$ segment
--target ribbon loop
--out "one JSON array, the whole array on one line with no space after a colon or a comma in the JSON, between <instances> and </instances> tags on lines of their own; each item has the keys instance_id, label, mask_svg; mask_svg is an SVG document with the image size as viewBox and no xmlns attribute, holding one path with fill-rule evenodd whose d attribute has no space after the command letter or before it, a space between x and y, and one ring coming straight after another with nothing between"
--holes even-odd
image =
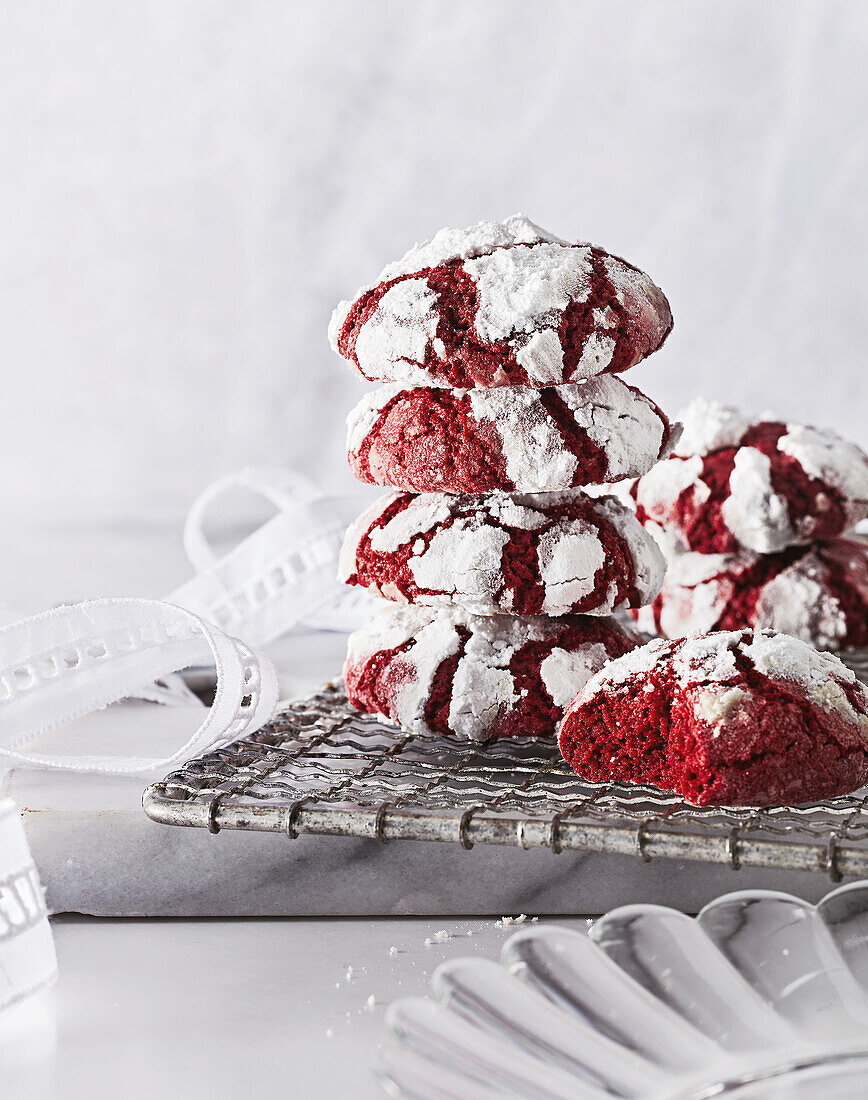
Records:
<instances>
[{"instance_id":1,"label":"ribbon loop","mask_svg":"<svg viewBox=\"0 0 868 1100\"><path fill-rule=\"evenodd\" d=\"M365 590L354 592L339 584L335 574L346 525L358 510L358 503L339 497L324 497L307 478L282 468L250 467L216 481L202 492L191 508L184 533L184 547L197 575L165 597L253 645L266 645L302 622L323 629L353 629L368 617L377 603ZM240 488L264 498L279 511L219 557L204 532L205 519L219 501Z\"/></svg>"},{"instance_id":2,"label":"ribbon loop","mask_svg":"<svg viewBox=\"0 0 868 1100\"><path fill-rule=\"evenodd\" d=\"M279 512L291 511L297 506L321 496L315 485L304 476L285 468L277 467L249 466L217 480L203 490L190 508L183 533L183 545L189 561L197 571L211 570L217 563L218 557L205 534L205 522L208 512L222 499L241 489L264 498Z\"/></svg>"},{"instance_id":3,"label":"ribbon loop","mask_svg":"<svg viewBox=\"0 0 868 1100\"><path fill-rule=\"evenodd\" d=\"M44 768L129 775L167 767L251 733L271 717L278 699L277 676L270 661L188 610L165 602L137 599L103 599L58 608L0 628L0 760ZM186 668L213 664L218 677L214 702L190 739L169 757L71 756L22 752L22 746L91 712L131 696L142 696L150 685Z\"/></svg>"}]
</instances>

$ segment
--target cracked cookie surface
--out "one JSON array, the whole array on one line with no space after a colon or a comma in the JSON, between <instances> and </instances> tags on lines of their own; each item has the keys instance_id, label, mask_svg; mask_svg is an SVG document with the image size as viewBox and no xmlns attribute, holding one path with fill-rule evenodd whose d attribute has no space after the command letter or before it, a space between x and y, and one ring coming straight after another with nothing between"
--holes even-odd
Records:
<instances>
[{"instance_id":1,"label":"cracked cookie surface","mask_svg":"<svg viewBox=\"0 0 868 1100\"><path fill-rule=\"evenodd\" d=\"M456 606L483 616L505 612L516 615L605 614L650 602L660 590L666 563L653 538L622 504L610 497L591 498L576 490L559 493L485 496L392 492L378 499L348 530L341 555L338 580L365 586L392 601L435 607Z\"/></svg>"},{"instance_id":2,"label":"cracked cookie surface","mask_svg":"<svg viewBox=\"0 0 868 1100\"><path fill-rule=\"evenodd\" d=\"M438 387L386 385L367 395L348 416L348 461L359 480L418 492L485 493L496 491L542 493L636 476L649 470L668 449L676 433L661 410L647 397L613 376L601 376L585 383L540 389L519 386L494 389L451 389Z\"/></svg>"},{"instance_id":3,"label":"cracked cookie surface","mask_svg":"<svg viewBox=\"0 0 868 1100\"><path fill-rule=\"evenodd\" d=\"M566 705L582 684L611 658L628 652L640 639L611 620L600 617L538 617L482 616L410 606L380 612L365 627L350 636L344 673L348 699L357 709L380 715L409 730L477 740L509 736L553 737Z\"/></svg>"},{"instance_id":4,"label":"cracked cookie surface","mask_svg":"<svg viewBox=\"0 0 868 1100\"><path fill-rule=\"evenodd\" d=\"M383 270L375 284L359 291L354 300L339 303L328 330L332 347L369 381L484 388L511 385L546 387L625 370L659 348L672 328L672 315L663 292L643 273L625 261L589 244L571 244L553 236L519 214L501 223L483 222L464 230L444 229Z\"/></svg>"},{"instance_id":5,"label":"cracked cookie surface","mask_svg":"<svg viewBox=\"0 0 868 1100\"><path fill-rule=\"evenodd\" d=\"M774 553L790 546L838 537L868 515L868 457L860 448L831 432L802 425L769 420L752 422L732 408L697 399L680 416L684 431L670 458L639 478L631 489L639 519L653 530L656 525L682 549L711 554L747 549L762 553Z\"/></svg>"},{"instance_id":6,"label":"cracked cookie surface","mask_svg":"<svg viewBox=\"0 0 868 1100\"><path fill-rule=\"evenodd\" d=\"M851 539L840 538L824 543L790 548L775 554L759 555L750 551L722 555L685 552L668 555L666 576L661 591L651 605L632 612L640 631L672 638L718 630L765 628L789 634L824 650L868 646L868 544Z\"/></svg>"},{"instance_id":7,"label":"cracked cookie surface","mask_svg":"<svg viewBox=\"0 0 868 1100\"><path fill-rule=\"evenodd\" d=\"M650 784L668 790L697 805L788 805L850 793L868 781L868 692L851 671L832 654L821 654L799 639L766 631L718 632L674 641L655 640L612 662L590 679L567 709L558 739L563 756L578 774L592 781Z\"/></svg>"}]
</instances>

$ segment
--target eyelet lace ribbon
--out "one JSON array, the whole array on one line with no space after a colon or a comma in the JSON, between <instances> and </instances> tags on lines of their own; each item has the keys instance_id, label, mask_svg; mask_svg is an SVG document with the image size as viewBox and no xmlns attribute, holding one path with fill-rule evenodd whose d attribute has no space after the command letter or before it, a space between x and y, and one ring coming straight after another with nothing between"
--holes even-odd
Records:
<instances>
[{"instance_id":1,"label":"eyelet lace ribbon","mask_svg":"<svg viewBox=\"0 0 868 1100\"><path fill-rule=\"evenodd\" d=\"M27 618L0 604L0 774L17 765L65 771L133 775L165 769L255 732L272 716L278 700L278 680L271 660L256 650L302 622L323 629L351 629L366 619L377 602L364 591L353 592L337 584L335 573L343 532L359 503L322 496L309 481L285 470L254 466L214 483L193 503L183 541L196 576L161 601L131 598L99 599L60 607ZM0 799L0 1009L7 1008L51 982L56 974L56 961L41 888L26 842L19 813L12 802ZM74 738L67 738L68 752L38 742L87 714L130 697L188 709L194 730L183 744L161 756L77 753ZM230 494L241 489L261 496L275 508L277 513L220 556L203 532L207 515ZM216 696L207 711L179 675L186 669L206 667L216 670Z\"/></svg>"},{"instance_id":2,"label":"eyelet lace ribbon","mask_svg":"<svg viewBox=\"0 0 868 1100\"><path fill-rule=\"evenodd\" d=\"M379 603L363 589L353 589L339 584L336 578L337 563L345 529L360 509L358 500L323 496L309 480L285 468L250 466L217 481L205 489L190 509L183 537L185 551L197 575L166 597L253 645L266 645L300 623L320 629L353 630L367 620ZM205 520L241 490L264 499L278 511L227 552L219 556L205 535Z\"/></svg>"},{"instance_id":3,"label":"eyelet lace ribbon","mask_svg":"<svg viewBox=\"0 0 868 1100\"><path fill-rule=\"evenodd\" d=\"M96 600L60 607L0 628L0 764L115 774L135 774L170 766L254 732L271 717L278 699L278 679L270 660L188 610L166 602L127 598ZM164 677L198 665L215 667L217 682L214 701L190 738L169 756L89 756L25 751L25 745L72 722L90 712L132 696L159 698ZM171 688L163 690L176 701Z\"/></svg>"},{"instance_id":4,"label":"eyelet lace ribbon","mask_svg":"<svg viewBox=\"0 0 868 1100\"><path fill-rule=\"evenodd\" d=\"M42 890L25 837L18 809L10 799L0 799L0 1011L13 1006L52 982L57 975L57 963Z\"/></svg>"}]
</instances>

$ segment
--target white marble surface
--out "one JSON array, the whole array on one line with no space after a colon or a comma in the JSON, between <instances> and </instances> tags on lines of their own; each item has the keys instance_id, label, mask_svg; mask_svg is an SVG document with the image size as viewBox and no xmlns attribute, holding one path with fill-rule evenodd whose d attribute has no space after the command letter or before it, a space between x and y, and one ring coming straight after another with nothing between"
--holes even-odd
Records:
<instances>
[{"instance_id":1,"label":"white marble surface","mask_svg":"<svg viewBox=\"0 0 868 1100\"><path fill-rule=\"evenodd\" d=\"M330 486L351 484L342 453L344 416L364 388L326 345L330 309L413 243L445 224L462 225L522 209L563 236L592 239L648 269L670 296L677 324L666 348L629 377L669 410L700 393L829 423L864 442L864 349L868 340L863 267L868 248L864 106L868 93L868 6L848 0L655 0L416 1L155 0L144 7L85 0L70 6L35 0L7 6L1 35L3 171L0 175L0 355L5 366L0 498L3 517L178 517L212 478L251 461L285 461Z\"/></svg>"},{"instance_id":2,"label":"white marble surface","mask_svg":"<svg viewBox=\"0 0 868 1100\"><path fill-rule=\"evenodd\" d=\"M493 920L219 920L151 921L62 918L54 920L61 978L53 990L0 1020L0 1089L5 1100L141 1100L179 1095L186 1100L215 1100L226 1097L288 1097L306 1100L376 1100L384 1095L369 1072L376 1046L384 1038L383 1012L393 997L426 993L432 970L442 960L469 953L495 958L512 929L496 928ZM442 927L456 933L452 939L426 947L424 941ZM583 929L584 920L561 922Z\"/></svg>"}]
</instances>

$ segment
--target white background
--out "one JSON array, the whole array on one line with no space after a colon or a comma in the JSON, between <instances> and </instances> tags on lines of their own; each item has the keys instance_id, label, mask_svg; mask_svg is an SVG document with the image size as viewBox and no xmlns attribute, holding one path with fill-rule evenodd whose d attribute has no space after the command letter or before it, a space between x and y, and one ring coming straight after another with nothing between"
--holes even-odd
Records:
<instances>
[{"instance_id":1,"label":"white background","mask_svg":"<svg viewBox=\"0 0 868 1100\"><path fill-rule=\"evenodd\" d=\"M515 2L156 0L143 6L86 0L70 5L31 0L5 6L0 33L0 344L3 367L0 508L17 522L177 523L196 492L212 478L248 462L278 462L302 468L330 488L350 486L342 451L344 415L365 388L328 348L325 333L331 307L413 243L445 224L461 225L522 210L560 235L594 241L644 267L670 296L677 325L665 349L629 377L671 412L698 393L831 425L865 444L866 244L868 5L852 2Z\"/></svg>"}]
</instances>

